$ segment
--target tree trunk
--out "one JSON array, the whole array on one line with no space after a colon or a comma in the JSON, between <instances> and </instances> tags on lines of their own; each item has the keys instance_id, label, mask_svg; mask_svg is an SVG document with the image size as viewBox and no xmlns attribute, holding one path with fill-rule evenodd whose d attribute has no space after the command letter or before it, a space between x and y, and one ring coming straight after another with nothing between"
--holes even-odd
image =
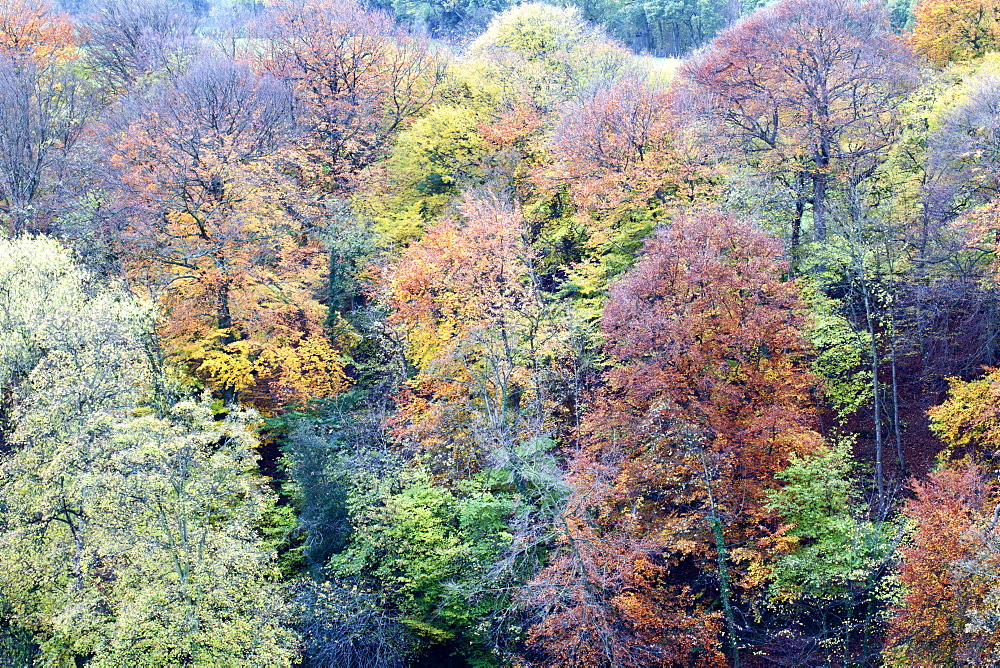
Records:
<instances>
[{"instance_id":1,"label":"tree trunk","mask_svg":"<svg viewBox=\"0 0 1000 668\"><path fill-rule=\"evenodd\" d=\"M800 192L796 197L795 208L795 212L792 221L791 228L790 251L790 273L793 277L798 274L798 267L800 256L801 232L802 219L804 213L805 201Z\"/></svg>"},{"instance_id":2,"label":"tree trunk","mask_svg":"<svg viewBox=\"0 0 1000 668\"><path fill-rule=\"evenodd\" d=\"M220 287L217 304L217 319L219 328L226 331L220 342L224 346L236 341L236 337L232 331L232 318L229 306L228 293L228 282ZM221 396L223 403L227 406L236 405L239 400L239 393L235 388L229 387L225 387L222 391Z\"/></svg>"},{"instance_id":3,"label":"tree trunk","mask_svg":"<svg viewBox=\"0 0 1000 668\"><path fill-rule=\"evenodd\" d=\"M722 605L733 668L742 668L737 639L735 616L729 596L730 582L722 523L717 513L708 465L703 452L701 457L705 482L711 515L708 519L712 529L717 551L717 562L720 596L720 601Z\"/></svg>"},{"instance_id":4,"label":"tree trunk","mask_svg":"<svg viewBox=\"0 0 1000 668\"><path fill-rule=\"evenodd\" d=\"M861 277L867 327L870 338L870 350L873 396L873 415L875 434L875 477L877 497L877 505L880 519L884 516L885 487L883 463L883 454L884 446L881 426L881 409L880 386L878 378L878 370L879 366L873 310L869 288L863 274Z\"/></svg>"},{"instance_id":5,"label":"tree trunk","mask_svg":"<svg viewBox=\"0 0 1000 668\"><path fill-rule=\"evenodd\" d=\"M827 175L825 171L826 165L826 160L822 160L823 164L819 166L819 171L813 174L812 178L813 182L812 204L813 206L813 220L815 237L817 241L825 241L827 234L826 205Z\"/></svg>"}]
</instances>

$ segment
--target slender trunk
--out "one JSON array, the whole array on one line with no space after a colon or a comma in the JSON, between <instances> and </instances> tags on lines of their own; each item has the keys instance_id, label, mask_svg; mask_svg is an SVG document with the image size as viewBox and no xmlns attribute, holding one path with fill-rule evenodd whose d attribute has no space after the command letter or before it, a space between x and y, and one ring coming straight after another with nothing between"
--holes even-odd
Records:
<instances>
[{"instance_id":1,"label":"slender trunk","mask_svg":"<svg viewBox=\"0 0 1000 668\"><path fill-rule=\"evenodd\" d=\"M814 228L816 241L825 241L827 233L826 214L826 196L827 178L825 173L819 173L813 176L813 192L812 196Z\"/></svg>"},{"instance_id":2,"label":"slender trunk","mask_svg":"<svg viewBox=\"0 0 1000 668\"><path fill-rule=\"evenodd\" d=\"M893 304L890 308L890 327L891 331L890 350L893 419L896 453L900 479L905 479L907 474L905 458L903 452L899 409L899 399L897 369L896 330L895 307Z\"/></svg>"},{"instance_id":3,"label":"slender trunk","mask_svg":"<svg viewBox=\"0 0 1000 668\"><path fill-rule=\"evenodd\" d=\"M918 280L923 278L926 268L926 256L929 239L930 217L930 212L928 204L925 201L922 208L922 222L918 252L918 259L916 263L915 270Z\"/></svg>"},{"instance_id":4,"label":"slender trunk","mask_svg":"<svg viewBox=\"0 0 1000 668\"><path fill-rule=\"evenodd\" d=\"M875 478L877 494L877 503L880 519L884 514L885 487L883 465L883 454L884 446L881 426L881 407L880 386L878 378L878 355L876 341L873 310L870 293L867 283L862 274L863 296L868 331L870 338L870 350L873 396L873 414L875 434Z\"/></svg>"},{"instance_id":5,"label":"slender trunk","mask_svg":"<svg viewBox=\"0 0 1000 668\"><path fill-rule=\"evenodd\" d=\"M896 296L894 261L894 255L888 239L883 235L883 242L886 253L886 261L889 275L893 281L889 305L889 333L891 384L893 420L893 427L899 480L905 479L907 475L905 458L902 443L902 433L899 410L899 387L898 374Z\"/></svg>"},{"instance_id":6,"label":"slender trunk","mask_svg":"<svg viewBox=\"0 0 1000 668\"><path fill-rule=\"evenodd\" d=\"M717 562L720 596L727 632L727 638L731 654L733 668L742 668L737 639L735 615L729 598L730 581L726 556L726 550L722 524L716 509L708 465L702 453L703 474L706 486L711 514L709 520L715 540L717 552Z\"/></svg>"},{"instance_id":7,"label":"slender trunk","mask_svg":"<svg viewBox=\"0 0 1000 668\"><path fill-rule=\"evenodd\" d=\"M798 274L798 268L801 238L801 228L805 202L801 194L796 197L795 212L792 221L791 228L790 251L790 273L793 277Z\"/></svg>"},{"instance_id":8,"label":"slender trunk","mask_svg":"<svg viewBox=\"0 0 1000 668\"><path fill-rule=\"evenodd\" d=\"M850 641L851 627L854 610L853 601L850 594L847 594L848 597L845 604L845 621L843 626L844 630L843 643L843 666L851 666L850 653Z\"/></svg>"},{"instance_id":9,"label":"slender trunk","mask_svg":"<svg viewBox=\"0 0 1000 668\"><path fill-rule=\"evenodd\" d=\"M865 219L864 207L857 188L857 182L852 180L847 192L850 216L854 225L855 267L856 277L863 301L866 326L869 337L869 352L872 378L873 404L872 412L875 434L875 465L876 505L880 519L884 518L885 511L884 444L882 429L882 392L879 380L879 357L877 345L875 321L876 317L871 288L867 280L865 260L861 253L866 246L862 235Z\"/></svg>"},{"instance_id":10,"label":"slender trunk","mask_svg":"<svg viewBox=\"0 0 1000 668\"><path fill-rule=\"evenodd\" d=\"M217 302L217 318L219 329L226 331L220 342L223 347L236 341L236 337L232 330L232 318L229 305L228 292L229 287L227 282L220 287ZM237 404L239 400L239 395L237 389L230 387L224 387L221 392L224 405L229 406Z\"/></svg>"}]
</instances>

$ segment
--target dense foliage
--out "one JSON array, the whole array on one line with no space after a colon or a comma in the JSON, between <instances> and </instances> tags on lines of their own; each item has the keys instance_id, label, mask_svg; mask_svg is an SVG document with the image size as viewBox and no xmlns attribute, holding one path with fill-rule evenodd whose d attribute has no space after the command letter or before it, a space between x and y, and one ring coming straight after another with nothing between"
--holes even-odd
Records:
<instances>
[{"instance_id":1,"label":"dense foliage","mask_svg":"<svg viewBox=\"0 0 1000 668\"><path fill-rule=\"evenodd\" d=\"M251 2L147 0L13 0L0 9L0 664L7 666L629 666L994 665L1000 663L1000 337L1000 8L994 0L777 0L773 2L575 0L564 3L314 0Z\"/></svg>"}]
</instances>

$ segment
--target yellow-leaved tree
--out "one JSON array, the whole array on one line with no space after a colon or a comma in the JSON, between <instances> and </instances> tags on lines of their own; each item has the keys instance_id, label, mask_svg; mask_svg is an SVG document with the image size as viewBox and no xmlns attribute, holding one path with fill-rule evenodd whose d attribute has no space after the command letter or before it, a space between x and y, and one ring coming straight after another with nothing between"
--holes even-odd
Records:
<instances>
[{"instance_id":1,"label":"yellow-leaved tree","mask_svg":"<svg viewBox=\"0 0 1000 668\"><path fill-rule=\"evenodd\" d=\"M1000 3L995 0L923 0L914 9L914 26L911 39L916 48L935 64L941 66L948 63L971 60L997 48L1000 43Z\"/></svg>"},{"instance_id":2,"label":"yellow-leaved tree","mask_svg":"<svg viewBox=\"0 0 1000 668\"><path fill-rule=\"evenodd\" d=\"M327 258L317 235L323 223L322 211L301 194L281 169L281 153L291 129L292 92L274 78L255 76L248 67L220 58L208 58L146 100L139 100L131 118L118 129L112 161L118 175L126 222L120 236L130 278L156 298L163 308L159 331L169 352L187 364L192 374L231 401L237 397L264 410L340 393L348 385L337 350L322 329L328 310L318 299L325 285Z\"/></svg>"}]
</instances>

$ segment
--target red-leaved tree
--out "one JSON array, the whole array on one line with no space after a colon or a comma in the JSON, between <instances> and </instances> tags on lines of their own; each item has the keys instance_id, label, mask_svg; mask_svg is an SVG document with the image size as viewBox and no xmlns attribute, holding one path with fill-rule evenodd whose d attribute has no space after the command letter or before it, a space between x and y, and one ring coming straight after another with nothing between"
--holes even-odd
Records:
<instances>
[{"instance_id":1,"label":"red-leaved tree","mask_svg":"<svg viewBox=\"0 0 1000 668\"><path fill-rule=\"evenodd\" d=\"M755 537L764 514L763 495L792 452L810 452L819 443L811 397L817 380L808 372L810 349L800 333L805 323L796 284L782 281L778 242L749 224L710 210L683 215L648 241L636 267L612 288L600 325L613 366L605 375L605 388L593 401L581 432L581 446L571 462L569 479L574 489L565 514L563 543L549 566L526 588L525 603L535 609L539 618L528 634L531 657L543 665L709 665L724 661L718 638L723 619L728 628L729 654L736 661L738 625L732 598L735 561L752 558L748 550L730 552L727 545Z\"/></svg>"}]
</instances>

